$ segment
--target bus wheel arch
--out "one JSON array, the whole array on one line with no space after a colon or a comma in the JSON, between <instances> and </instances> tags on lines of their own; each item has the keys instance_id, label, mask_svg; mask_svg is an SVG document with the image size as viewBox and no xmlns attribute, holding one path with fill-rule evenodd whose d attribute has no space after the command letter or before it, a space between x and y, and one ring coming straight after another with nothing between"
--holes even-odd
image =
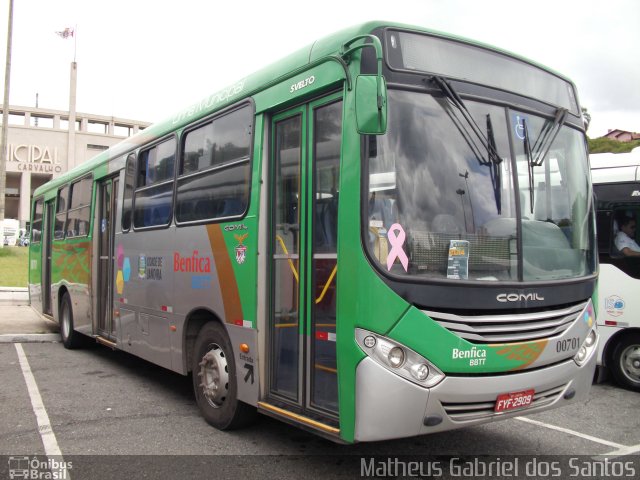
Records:
<instances>
[{"instance_id":1,"label":"bus wheel arch","mask_svg":"<svg viewBox=\"0 0 640 480\"><path fill-rule=\"evenodd\" d=\"M221 430L230 430L243 427L253 422L256 416L256 409L238 399L238 384L233 349L225 327L220 321L208 321L201 326L194 343L191 358L192 379L195 398L201 413L209 424Z\"/></svg>"},{"instance_id":2,"label":"bus wheel arch","mask_svg":"<svg viewBox=\"0 0 640 480\"><path fill-rule=\"evenodd\" d=\"M82 339L80 334L74 330L73 309L70 294L66 288L62 287L59 291L58 312L61 339L63 344L66 349L75 349L81 346Z\"/></svg>"},{"instance_id":3,"label":"bus wheel arch","mask_svg":"<svg viewBox=\"0 0 640 480\"><path fill-rule=\"evenodd\" d=\"M631 327L619 330L610 337L607 340L603 347L602 354L602 362L604 367L610 370L613 360L613 353L617 345L621 341L623 341L625 336L631 334L640 334L640 328Z\"/></svg>"},{"instance_id":4,"label":"bus wheel arch","mask_svg":"<svg viewBox=\"0 0 640 480\"><path fill-rule=\"evenodd\" d=\"M199 308L191 311L186 318L183 336L183 348L184 353L183 360L185 373L191 372L193 367L193 360L195 344L200 331L205 324L212 322L223 323L216 314L207 309Z\"/></svg>"},{"instance_id":5,"label":"bus wheel arch","mask_svg":"<svg viewBox=\"0 0 640 480\"><path fill-rule=\"evenodd\" d=\"M640 329L632 328L634 329L625 329L610 339L606 348L606 357L607 365L616 382L626 388L633 390L640 391Z\"/></svg>"},{"instance_id":6,"label":"bus wheel arch","mask_svg":"<svg viewBox=\"0 0 640 480\"><path fill-rule=\"evenodd\" d=\"M51 301L52 313L53 316L60 320L60 310L63 296L66 294L70 296L71 295L66 285L62 284L56 290L53 286L50 290ZM54 309L57 308L57 310Z\"/></svg>"}]
</instances>

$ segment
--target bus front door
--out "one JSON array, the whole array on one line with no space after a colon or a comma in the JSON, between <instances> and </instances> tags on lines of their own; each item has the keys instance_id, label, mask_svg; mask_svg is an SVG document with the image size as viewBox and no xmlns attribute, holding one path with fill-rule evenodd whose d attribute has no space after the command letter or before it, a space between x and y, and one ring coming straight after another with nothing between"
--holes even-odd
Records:
<instances>
[{"instance_id":1,"label":"bus front door","mask_svg":"<svg viewBox=\"0 0 640 480\"><path fill-rule=\"evenodd\" d=\"M278 114L272 121L270 226L270 298L268 383L269 402L303 422L308 418L319 419L329 432L336 433L338 422L338 378L336 348L336 314L337 228L342 103L338 97L333 96Z\"/></svg>"},{"instance_id":2,"label":"bus front door","mask_svg":"<svg viewBox=\"0 0 640 480\"><path fill-rule=\"evenodd\" d=\"M114 244L116 205L118 190L118 179L111 178L100 182L98 188L98 258L97 293L96 291L98 313L97 317L96 334L107 339L114 340L113 311L114 273Z\"/></svg>"}]
</instances>

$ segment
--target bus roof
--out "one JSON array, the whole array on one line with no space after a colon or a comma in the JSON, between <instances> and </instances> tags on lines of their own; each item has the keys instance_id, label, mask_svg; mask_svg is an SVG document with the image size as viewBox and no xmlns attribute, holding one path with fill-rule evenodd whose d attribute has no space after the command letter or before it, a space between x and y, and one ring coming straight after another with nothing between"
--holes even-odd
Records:
<instances>
[{"instance_id":1,"label":"bus roof","mask_svg":"<svg viewBox=\"0 0 640 480\"><path fill-rule=\"evenodd\" d=\"M566 77L544 66L516 54L473 40L422 27L386 21L372 21L349 27L320 39L239 81L215 93L163 120L155 123L135 135L124 140L36 189L34 197L90 172L112 159L126 154L141 146L160 138L189 124L198 118L205 117L242 99L247 98L265 88L288 78L294 72L319 59L339 52L344 43L359 35L368 34L379 28L388 27L425 33L493 50L522 61L549 72L565 80L571 82Z\"/></svg>"},{"instance_id":2,"label":"bus roof","mask_svg":"<svg viewBox=\"0 0 640 480\"><path fill-rule=\"evenodd\" d=\"M636 147L630 153L620 153L616 154L612 153L592 154L590 156L592 179L594 183L605 183L627 181L640 181L640 147Z\"/></svg>"}]
</instances>

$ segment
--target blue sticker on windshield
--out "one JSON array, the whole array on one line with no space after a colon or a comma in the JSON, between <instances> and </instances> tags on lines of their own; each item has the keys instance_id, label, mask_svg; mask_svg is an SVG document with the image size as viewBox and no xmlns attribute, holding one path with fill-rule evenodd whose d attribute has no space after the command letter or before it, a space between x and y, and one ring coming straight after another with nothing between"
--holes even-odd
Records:
<instances>
[{"instance_id":1,"label":"blue sticker on windshield","mask_svg":"<svg viewBox=\"0 0 640 480\"><path fill-rule=\"evenodd\" d=\"M512 113L512 125L515 136L521 140L525 140L525 123L528 124L529 122L528 117L524 115Z\"/></svg>"}]
</instances>

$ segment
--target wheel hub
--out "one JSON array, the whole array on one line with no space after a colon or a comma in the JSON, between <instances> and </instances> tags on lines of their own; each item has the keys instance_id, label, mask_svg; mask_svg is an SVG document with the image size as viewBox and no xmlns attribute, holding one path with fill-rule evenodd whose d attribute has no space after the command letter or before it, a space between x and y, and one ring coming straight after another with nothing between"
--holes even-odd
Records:
<instances>
[{"instance_id":1,"label":"wheel hub","mask_svg":"<svg viewBox=\"0 0 640 480\"><path fill-rule=\"evenodd\" d=\"M212 407L217 408L221 407L225 400L228 394L229 377L228 370L228 364L224 352L219 345L213 344L208 352L203 357L199 364L200 368L198 375L201 380L200 386L204 396Z\"/></svg>"},{"instance_id":2,"label":"wheel hub","mask_svg":"<svg viewBox=\"0 0 640 480\"><path fill-rule=\"evenodd\" d=\"M620 358L622 368L625 374L628 378L634 382L640 382L640 345L631 345L623 352Z\"/></svg>"}]
</instances>

